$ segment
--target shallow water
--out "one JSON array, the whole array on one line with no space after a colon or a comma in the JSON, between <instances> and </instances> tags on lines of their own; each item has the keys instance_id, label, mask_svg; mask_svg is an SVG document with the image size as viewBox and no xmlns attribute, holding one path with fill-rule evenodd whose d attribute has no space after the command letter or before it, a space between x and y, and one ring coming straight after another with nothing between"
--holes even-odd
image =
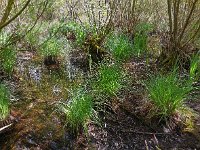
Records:
<instances>
[{"instance_id":1,"label":"shallow water","mask_svg":"<svg viewBox=\"0 0 200 150\"><path fill-rule=\"evenodd\" d=\"M41 60L37 61L34 60L35 55L29 52L20 53L20 55L18 58L18 64L16 70L18 78L13 84L8 80L8 85L12 90L13 95L13 99L17 99L16 101L12 101L12 106L11 110L16 114L18 121L12 129L0 135L0 149L15 149L53 149L60 149L64 147L66 148L66 134L63 127L65 125L60 120L60 115L57 111L57 104L61 101L65 101L68 96L68 89L70 84L66 78L62 78L57 74L49 71L39 62L43 62ZM12 85L15 84L15 86Z\"/></svg>"}]
</instances>

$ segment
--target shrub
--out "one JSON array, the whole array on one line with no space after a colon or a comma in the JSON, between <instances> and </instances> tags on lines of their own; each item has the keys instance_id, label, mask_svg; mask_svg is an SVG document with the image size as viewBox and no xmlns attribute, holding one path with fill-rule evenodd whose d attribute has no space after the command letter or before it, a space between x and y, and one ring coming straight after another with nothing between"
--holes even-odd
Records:
<instances>
[{"instance_id":1,"label":"shrub","mask_svg":"<svg viewBox=\"0 0 200 150\"><path fill-rule=\"evenodd\" d=\"M57 56L60 52L62 48L62 44L60 40L59 42L59 40L55 38L52 38L48 40L43 43L41 50L42 55L47 56Z\"/></svg>"},{"instance_id":2,"label":"shrub","mask_svg":"<svg viewBox=\"0 0 200 150\"><path fill-rule=\"evenodd\" d=\"M41 44L41 41L40 36L42 32L44 32L45 29L47 25L44 23L41 25L37 25L29 32L28 32L24 38L24 39L26 43L29 47L30 48L34 49L36 47L40 44Z\"/></svg>"},{"instance_id":3,"label":"shrub","mask_svg":"<svg viewBox=\"0 0 200 150\"><path fill-rule=\"evenodd\" d=\"M87 27L82 26L77 23L73 22L70 22L62 26L61 31L61 32L66 33L70 33L75 35L75 37L76 41L75 41L78 46L84 45L82 44L84 43L87 33L85 29Z\"/></svg>"},{"instance_id":4,"label":"shrub","mask_svg":"<svg viewBox=\"0 0 200 150\"><path fill-rule=\"evenodd\" d=\"M1 84L0 85L0 120L2 120L6 118L8 116L9 112L9 93L5 86Z\"/></svg>"},{"instance_id":5,"label":"shrub","mask_svg":"<svg viewBox=\"0 0 200 150\"><path fill-rule=\"evenodd\" d=\"M61 105L61 109L64 113L66 117L67 124L72 130L72 132L77 133L83 128L88 120L92 116L93 108L93 104L92 97L89 95L85 93L82 90L78 90L78 92L75 92L71 99L71 103L70 101L67 105L63 104Z\"/></svg>"},{"instance_id":6,"label":"shrub","mask_svg":"<svg viewBox=\"0 0 200 150\"><path fill-rule=\"evenodd\" d=\"M161 116L162 119L166 119L174 113L176 112L176 110L180 108L183 104L184 100L188 94L192 89L192 86L186 84L186 85L181 84L181 82L177 75L175 71L167 75L160 75L151 77L151 79L146 83L146 87L148 91L150 99L153 103L155 106L156 110L155 115Z\"/></svg>"},{"instance_id":7,"label":"shrub","mask_svg":"<svg viewBox=\"0 0 200 150\"><path fill-rule=\"evenodd\" d=\"M92 86L94 90L107 95L110 96L116 95L116 94L122 87L123 72L120 69L117 65L113 65L109 66L105 64L102 64L99 69L97 81L94 82Z\"/></svg>"},{"instance_id":8,"label":"shrub","mask_svg":"<svg viewBox=\"0 0 200 150\"><path fill-rule=\"evenodd\" d=\"M1 61L3 69L9 74L11 74L14 68L14 66L16 62L16 52L12 47L8 47L1 50L3 51L0 51L0 59L3 61Z\"/></svg>"},{"instance_id":9,"label":"shrub","mask_svg":"<svg viewBox=\"0 0 200 150\"><path fill-rule=\"evenodd\" d=\"M118 34L114 35L116 34L111 34L107 39L106 43L106 47L111 51L115 59L118 60L123 61L129 59L134 52L133 44L132 44L127 36L123 34Z\"/></svg>"}]
</instances>

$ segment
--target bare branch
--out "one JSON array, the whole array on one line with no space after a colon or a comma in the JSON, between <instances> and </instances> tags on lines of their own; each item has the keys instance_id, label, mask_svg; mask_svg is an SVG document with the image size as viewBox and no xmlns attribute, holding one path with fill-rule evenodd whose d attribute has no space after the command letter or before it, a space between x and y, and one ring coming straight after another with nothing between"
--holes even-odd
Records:
<instances>
[{"instance_id":1,"label":"bare branch","mask_svg":"<svg viewBox=\"0 0 200 150\"><path fill-rule=\"evenodd\" d=\"M19 16L27 7L31 1L32 0L28 0L19 12L17 13L10 19L6 22L0 25L0 31L6 26L9 24Z\"/></svg>"},{"instance_id":2,"label":"bare branch","mask_svg":"<svg viewBox=\"0 0 200 150\"><path fill-rule=\"evenodd\" d=\"M14 2L14 0L9 0L4 13L0 23L0 26L5 23L9 16L13 6Z\"/></svg>"},{"instance_id":3,"label":"bare branch","mask_svg":"<svg viewBox=\"0 0 200 150\"><path fill-rule=\"evenodd\" d=\"M184 34L186 29L189 24L190 20L195 9L196 5L198 1L199 0L195 0L192 4L192 7L187 18L186 19L186 20L181 33L179 37L179 43L182 39L183 35Z\"/></svg>"}]
</instances>

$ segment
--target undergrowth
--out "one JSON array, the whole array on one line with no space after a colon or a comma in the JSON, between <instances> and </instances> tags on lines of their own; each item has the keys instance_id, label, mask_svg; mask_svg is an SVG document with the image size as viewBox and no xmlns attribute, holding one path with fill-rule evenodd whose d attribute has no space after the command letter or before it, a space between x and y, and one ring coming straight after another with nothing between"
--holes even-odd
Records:
<instances>
[{"instance_id":1,"label":"undergrowth","mask_svg":"<svg viewBox=\"0 0 200 150\"><path fill-rule=\"evenodd\" d=\"M148 34L151 30L152 32L153 26L150 24L145 23L141 23L136 26L135 31L134 37L128 37L127 35L120 33L115 34L113 33L108 36L106 42L105 41L105 46L110 50L116 60L120 61L124 61L128 60L132 56L138 56L138 57L144 54L146 54L145 53L147 49L147 42Z\"/></svg>"},{"instance_id":2,"label":"undergrowth","mask_svg":"<svg viewBox=\"0 0 200 150\"><path fill-rule=\"evenodd\" d=\"M60 30L63 34L67 36L68 39L73 40L74 40L76 45L80 46L83 45L84 42L87 34L87 30L86 26L81 25L75 22L69 22L64 24L63 24L61 28L60 29Z\"/></svg>"},{"instance_id":3,"label":"undergrowth","mask_svg":"<svg viewBox=\"0 0 200 150\"><path fill-rule=\"evenodd\" d=\"M6 118L8 116L9 112L9 92L5 86L1 84L0 85L0 120L2 120Z\"/></svg>"},{"instance_id":4,"label":"undergrowth","mask_svg":"<svg viewBox=\"0 0 200 150\"><path fill-rule=\"evenodd\" d=\"M45 42L44 43L42 46L41 50L41 54L44 56L58 56L60 53L63 46L61 41L58 41L60 40L56 38L52 38L50 39Z\"/></svg>"},{"instance_id":5,"label":"undergrowth","mask_svg":"<svg viewBox=\"0 0 200 150\"><path fill-rule=\"evenodd\" d=\"M129 59L132 55L133 53L134 55L134 47L130 40L126 35L122 34L111 34L107 39L105 44L108 49L110 50L113 55L114 58L119 61L123 61Z\"/></svg>"},{"instance_id":6,"label":"undergrowth","mask_svg":"<svg viewBox=\"0 0 200 150\"><path fill-rule=\"evenodd\" d=\"M11 47L7 47L3 49L0 51L0 56L1 64L4 70L5 71L6 71L10 76L13 71L16 61L16 50Z\"/></svg>"},{"instance_id":7,"label":"undergrowth","mask_svg":"<svg viewBox=\"0 0 200 150\"><path fill-rule=\"evenodd\" d=\"M110 64L112 65L106 64L101 64L99 69L98 72L97 78L92 85L92 89L95 91L98 91L98 93L102 93L108 96L115 96L119 90L123 87L122 81L123 81L124 74L120 67L121 66L119 66L115 64Z\"/></svg>"},{"instance_id":8,"label":"undergrowth","mask_svg":"<svg viewBox=\"0 0 200 150\"><path fill-rule=\"evenodd\" d=\"M137 25L135 31L135 35L133 40L134 44L134 50L136 55L139 56L146 53L147 47L147 42L148 34L153 28L154 27L150 24L146 23L141 23Z\"/></svg>"}]
</instances>

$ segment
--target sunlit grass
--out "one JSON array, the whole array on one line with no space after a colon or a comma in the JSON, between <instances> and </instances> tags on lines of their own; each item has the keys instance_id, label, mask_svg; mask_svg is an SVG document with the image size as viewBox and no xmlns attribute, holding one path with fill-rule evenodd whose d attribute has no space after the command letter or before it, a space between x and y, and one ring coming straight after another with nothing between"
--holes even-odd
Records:
<instances>
[{"instance_id":1,"label":"sunlit grass","mask_svg":"<svg viewBox=\"0 0 200 150\"><path fill-rule=\"evenodd\" d=\"M60 41L56 38L52 38L48 40L43 43L41 50L40 50L42 55L45 56L56 56L60 54L62 47L63 46L61 41Z\"/></svg>"},{"instance_id":2,"label":"sunlit grass","mask_svg":"<svg viewBox=\"0 0 200 150\"><path fill-rule=\"evenodd\" d=\"M159 75L151 77L149 81L146 83L146 87L149 95L150 100L152 101L156 109L154 110L156 110L154 115L161 116L161 118L165 119L169 117L174 113L180 108L182 107L185 99L189 93L192 89L192 86L188 85L183 85L181 81L178 77L176 72L172 72L172 73L165 75Z\"/></svg>"},{"instance_id":3,"label":"sunlit grass","mask_svg":"<svg viewBox=\"0 0 200 150\"><path fill-rule=\"evenodd\" d=\"M110 50L116 60L124 61L132 57L133 56L139 56L145 53L147 48L147 40L148 34L152 29L153 28L151 24L145 23L141 23L137 25L135 29L135 33L134 38L131 38L126 35L121 33L113 34L107 37L107 39L105 43L106 47Z\"/></svg>"},{"instance_id":4,"label":"sunlit grass","mask_svg":"<svg viewBox=\"0 0 200 150\"><path fill-rule=\"evenodd\" d=\"M84 129L87 122L92 116L93 110L93 100L92 96L89 95L82 90L84 89L78 89L77 91L73 92L72 97L70 97L70 102L69 100L68 104L61 104L59 107L64 114L65 114L67 126L70 128L73 133L77 133Z\"/></svg>"},{"instance_id":5,"label":"sunlit grass","mask_svg":"<svg viewBox=\"0 0 200 150\"><path fill-rule=\"evenodd\" d=\"M110 96L116 95L117 93L123 86L122 82L123 78L123 72L119 66L118 65L114 65L102 64L99 69L96 81L93 82L92 87L94 90L107 95Z\"/></svg>"},{"instance_id":6,"label":"sunlit grass","mask_svg":"<svg viewBox=\"0 0 200 150\"><path fill-rule=\"evenodd\" d=\"M123 34L119 34L115 35L116 34L112 34L107 38L106 42L106 46L111 52L116 60L124 61L125 60L129 59L134 53L134 47L130 40L127 36Z\"/></svg>"}]
</instances>

